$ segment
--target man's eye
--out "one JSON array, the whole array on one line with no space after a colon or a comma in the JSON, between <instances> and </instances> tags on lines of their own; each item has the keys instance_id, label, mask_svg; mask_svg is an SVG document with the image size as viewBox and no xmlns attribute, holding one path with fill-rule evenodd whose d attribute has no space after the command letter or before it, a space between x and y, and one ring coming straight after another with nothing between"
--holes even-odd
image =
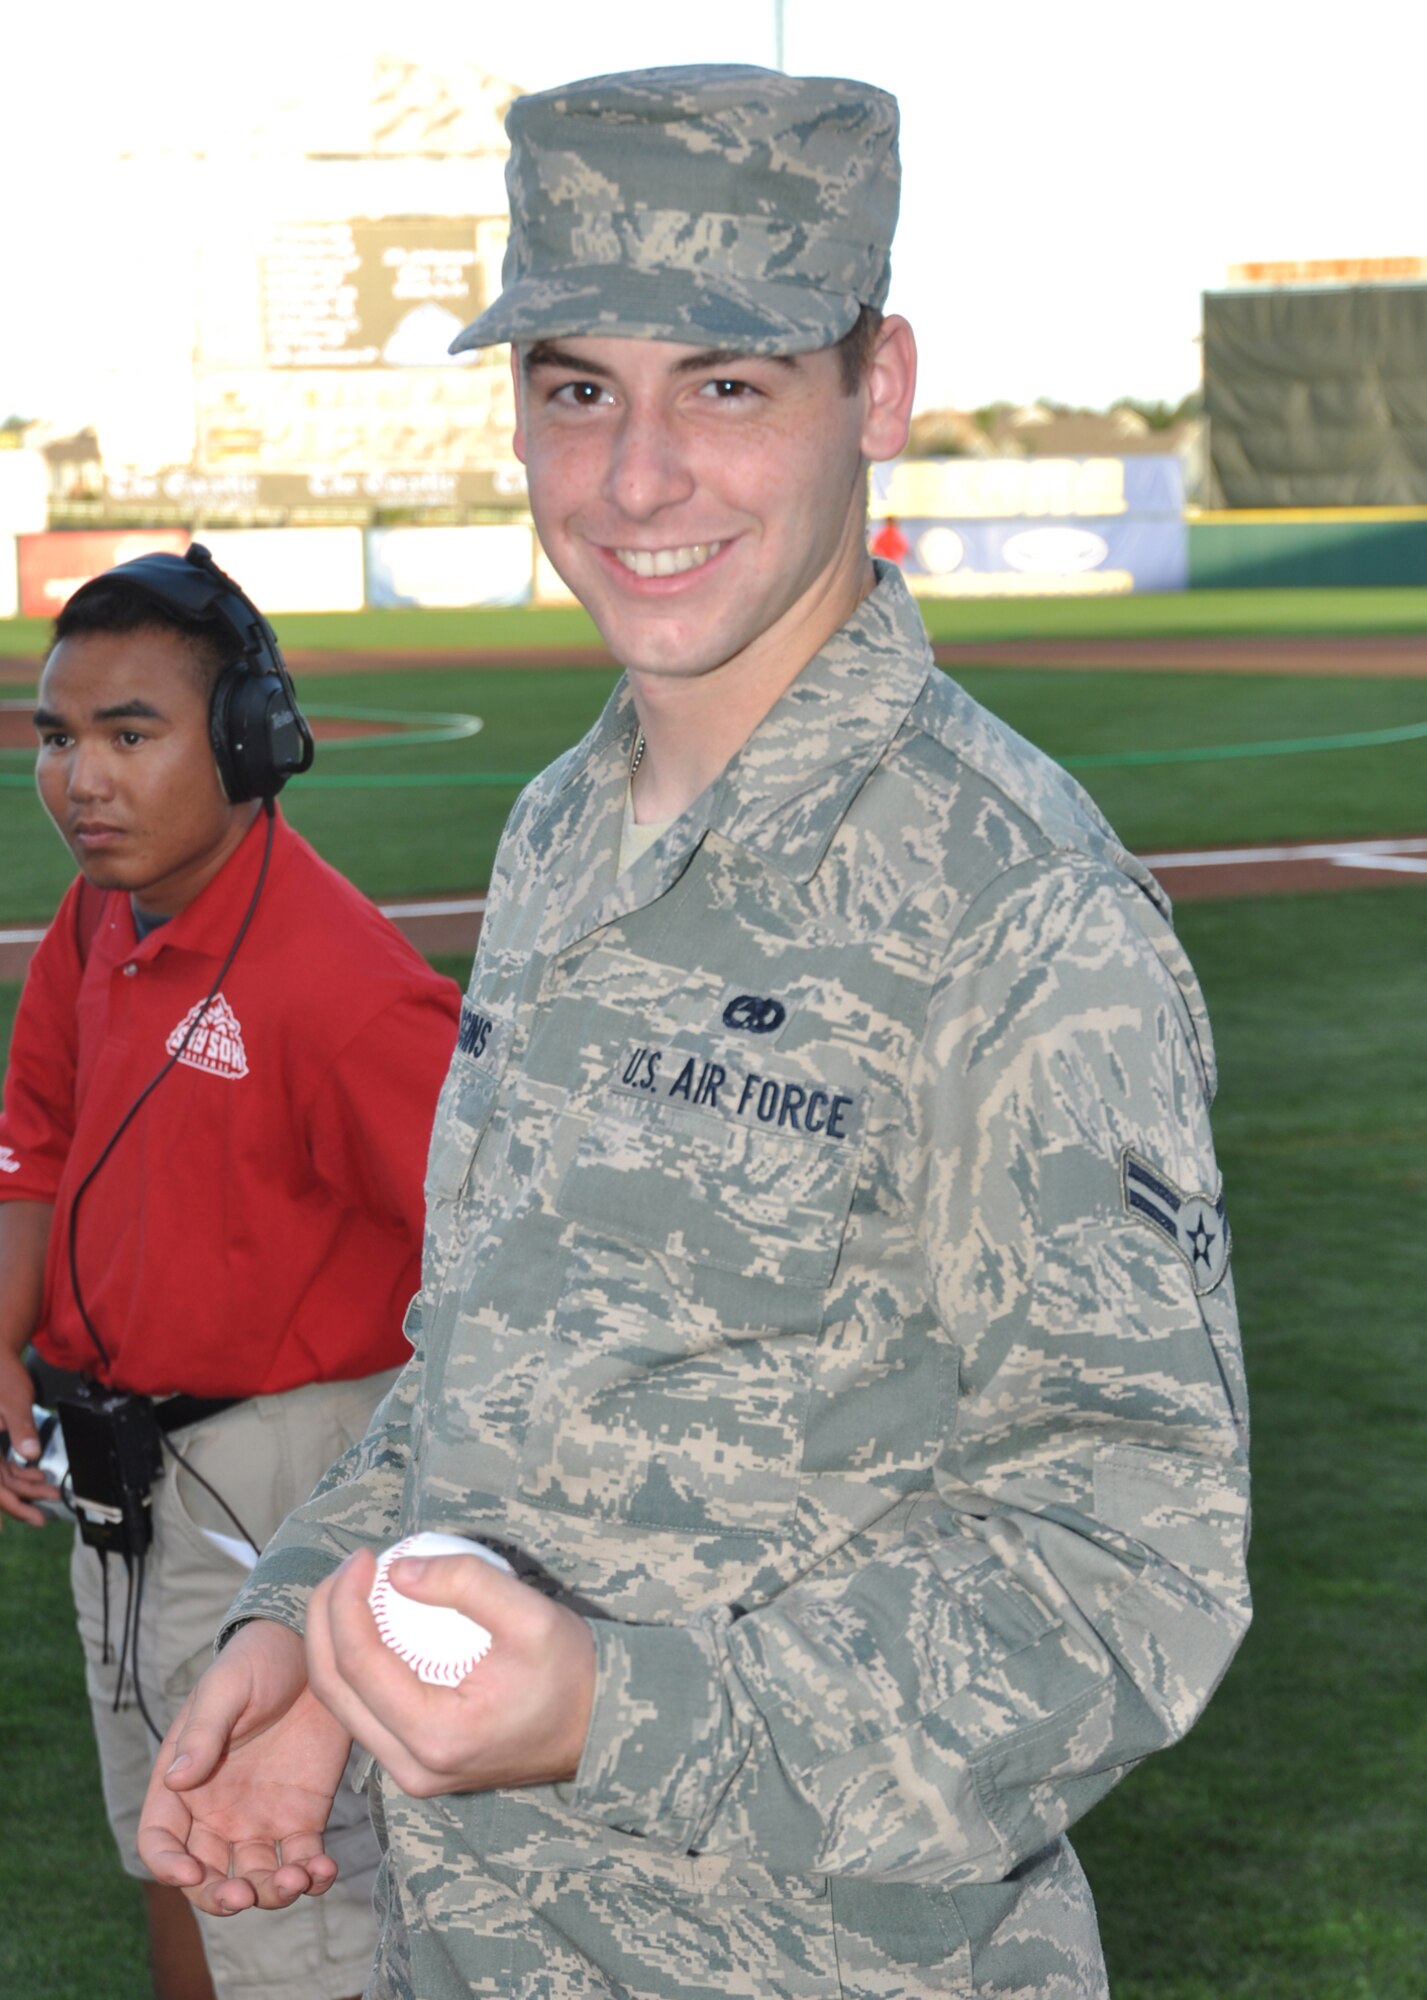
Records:
<instances>
[{"instance_id":1,"label":"man's eye","mask_svg":"<svg viewBox=\"0 0 1427 2000\"><path fill-rule=\"evenodd\" d=\"M40 733L40 747L57 749L66 747L70 740L66 733L59 731L48 731Z\"/></svg>"},{"instance_id":2,"label":"man's eye","mask_svg":"<svg viewBox=\"0 0 1427 2000\"><path fill-rule=\"evenodd\" d=\"M608 392L598 383L587 381L577 381L564 384L554 392L552 400L572 407L587 408L593 407L606 397Z\"/></svg>"},{"instance_id":3,"label":"man's eye","mask_svg":"<svg viewBox=\"0 0 1427 2000\"><path fill-rule=\"evenodd\" d=\"M133 747L147 740L143 733L135 730L124 730L119 733L119 740L124 747Z\"/></svg>"},{"instance_id":4,"label":"man's eye","mask_svg":"<svg viewBox=\"0 0 1427 2000\"><path fill-rule=\"evenodd\" d=\"M748 382L735 378L722 377L711 379L702 385L701 393L715 400L735 400L740 398L755 396L758 392Z\"/></svg>"}]
</instances>

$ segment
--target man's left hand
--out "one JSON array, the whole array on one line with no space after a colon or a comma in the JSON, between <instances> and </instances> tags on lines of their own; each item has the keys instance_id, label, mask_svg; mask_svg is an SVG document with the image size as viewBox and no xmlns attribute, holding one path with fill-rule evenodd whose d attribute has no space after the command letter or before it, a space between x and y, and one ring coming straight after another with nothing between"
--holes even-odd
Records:
<instances>
[{"instance_id":1,"label":"man's left hand","mask_svg":"<svg viewBox=\"0 0 1427 2000\"><path fill-rule=\"evenodd\" d=\"M379 1763L401 1790L415 1797L567 1781L577 1770L589 1724L595 1685L595 1643L583 1618L474 1556L403 1558L393 1565L389 1579L400 1593L422 1602L453 1607L485 1626L492 1634L492 1648L456 1689L428 1686L383 1642L368 1604L376 1563L368 1550L351 1556L314 1594L307 1610L306 1637L309 1684L325 1706Z\"/></svg>"}]
</instances>

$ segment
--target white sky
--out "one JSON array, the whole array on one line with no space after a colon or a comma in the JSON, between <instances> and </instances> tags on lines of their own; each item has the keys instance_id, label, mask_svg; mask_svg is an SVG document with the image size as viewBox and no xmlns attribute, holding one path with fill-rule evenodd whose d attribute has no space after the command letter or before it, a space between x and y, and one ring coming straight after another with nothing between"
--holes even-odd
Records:
<instances>
[{"instance_id":1,"label":"white sky","mask_svg":"<svg viewBox=\"0 0 1427 2000\"><path fill-rule=\"evenodd\" d=\"M790 71L866 76L902 101L904 193L890 305L912 318L922 345L922 408L1049 396L1099 406L1122 394L1176 400L1198 381L1199 292L1222 284L1231 261L1427 253L1421 158L1422 11L1407 0L1366 0L1334 14L1277 0L880 0L784 0L784 55ZM45 416L78 409L103 342L106 302L84 283L95 195L115 154L136 142L188 147L266 104L342 89L380 47L414 58L459 55L530 89L613 69L698 60L774 61L773 0L724 0L701 8L670 0L518 0L499 7L463 0L245 0L223 8L191 0L84 0L54 7L16 0L0 39L0 411Z\"/></svg>"}]
</instances>

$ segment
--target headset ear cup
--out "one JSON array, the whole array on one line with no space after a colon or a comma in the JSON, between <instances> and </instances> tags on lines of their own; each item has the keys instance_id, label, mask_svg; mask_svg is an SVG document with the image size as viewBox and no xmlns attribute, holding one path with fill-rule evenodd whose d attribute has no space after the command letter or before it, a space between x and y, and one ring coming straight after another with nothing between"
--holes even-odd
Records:
<instances>
[{"instance_id":1,"label":"headset ear cup","mask_svg":"<svg viewBox=\"0 0 1427 2000\"><path fill-rule=\"evenodd\" d=\"M225 669L216 686L210 709L210 739L225 794L231 803L275 796L291 772L306 768L302 734L290 689L277 674L254 672L240 664Z\"/></svg>"},{"instance_id":2,"label":"headset ear cup","mask_svg":"<svg viewBox=\"0 0 1427 2000\"><path fill-rule=\"evenodd\" d=\"M290 775L308 770L313 760L314 744L310 728L303 717L273 629L244 592L216 566L208 549L195 541L183 557L160 551L140 556L81 585L70 602L111 579L120 580L157 605L182 631L210 633L229 661L214 686L209 709L209 742L225 795L233 803L275 796Z\"/></svg>"},{"instance_id":3,"label":"headset ear cup","mask_svg":"<svg viewBox=\"0 0 1427 2000\"><path fill-rule=\"evenodd\" d=\"M244 790L235 762L230 710L235 692L247 677L245 666L228 666L220 675L214 686L210 703L209 718L210 743L224 794L230 803L238 803L254 795Z\"/></svg>"}]
</instances>

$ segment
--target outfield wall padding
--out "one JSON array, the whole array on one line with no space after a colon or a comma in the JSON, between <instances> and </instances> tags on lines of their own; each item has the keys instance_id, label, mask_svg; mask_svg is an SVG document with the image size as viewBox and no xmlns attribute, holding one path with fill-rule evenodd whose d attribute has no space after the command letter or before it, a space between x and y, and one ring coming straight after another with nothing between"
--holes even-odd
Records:
<instances>
[{"instance_id":1,"label":"outfield wall padding","mask_svg":"<svg viewBox=\"0 0 1427 2000\"><path fill-rule=\"evenodd\" d=\"M1427 509L1300 512L1204 515L1190 520L1188 530L1189 588L1397 587L1427 585Z\"/></svg>"}]
</instances>

